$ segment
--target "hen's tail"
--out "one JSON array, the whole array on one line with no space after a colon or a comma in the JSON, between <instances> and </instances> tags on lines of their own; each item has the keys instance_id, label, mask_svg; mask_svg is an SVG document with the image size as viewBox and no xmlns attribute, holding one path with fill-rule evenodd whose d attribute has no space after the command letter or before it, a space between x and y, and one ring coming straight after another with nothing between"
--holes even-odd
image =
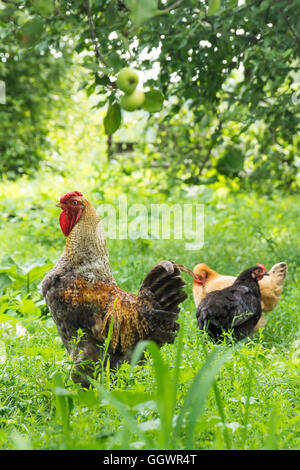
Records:
<instances>
[{"instance_id":1,"label":"hen's tail","mask_svg":"<svg viewBox=\"0 0 300 470\"><path fill-rule=\"evenodd\" d=\"M276 307L280 300L280 298L283 288L284 281L287 273L287 263L281 262L276 264L271 268L269 272L269 276L263 278L259 283L261 292L262 302L262 309L264 312L268 312L272 311Z\"/></svg>"},{"instance_id":2,"label":"hen's tail","mask_svg":"<svg viewBox=\"0 0 300 470\"><path fill-rule=\"evenodd\" d=\"M286 263L282 262L276 264L270 269L269 274L269 275L276 283L277 284L281 286L283 284L285 277L286 279L287 270L288 268Z\"/></svg>"},{"instance_id":3,"label":"hen's tail","mask_svg":"<svg viewBox=\"0 0 300 470\"><path fill-rule=\"evenodd\" d=\"M186 284L180 275L181 267L172 261L161 261L153 267L144 280L139 291L138 297L142 299L145 306L143 310L147 322L149 326L151 339L161 346L164 343L171 343L174 341L179 325L176 321L180 309L179 305L187 298L187 294L182 290Z\"/></svg>"}]
</instances>

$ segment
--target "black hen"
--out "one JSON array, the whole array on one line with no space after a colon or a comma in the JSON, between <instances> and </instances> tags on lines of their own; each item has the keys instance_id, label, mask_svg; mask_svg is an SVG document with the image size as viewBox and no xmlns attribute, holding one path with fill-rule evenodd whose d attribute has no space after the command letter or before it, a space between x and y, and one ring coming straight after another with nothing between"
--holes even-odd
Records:
<instances>
[{"instance_id":1,"label":"black hen","mask_svg":"<svg viewBox=\"0 0 300 470\"><path fill-rule=\"evenodd\" d=\"M198 325L201 329L207 329L215 339L219 339L225 331L233 330L234 337L239 340L249 335L253 332L254 328L261 316L261 296L258 281L262 279L264 275L267 275L266 268L262 265L257 265L242 272L237 278L232 286L225 288L221 290L208 293L198 306L196 314Z\"/></svg>"}]
</instances>

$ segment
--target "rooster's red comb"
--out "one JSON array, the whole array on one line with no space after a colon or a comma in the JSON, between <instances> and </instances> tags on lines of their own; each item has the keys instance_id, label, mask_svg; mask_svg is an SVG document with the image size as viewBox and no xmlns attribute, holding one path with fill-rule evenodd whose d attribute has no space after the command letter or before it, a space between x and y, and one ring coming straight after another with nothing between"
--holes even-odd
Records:
<instances>
[{"instance_id":1,"label":"rooster's red comb","mask_svg":"<svg viewBox=\"0 0 300 470\"><path fill-rule=\"evenodd\" d=\"M267 271L264 265L260 264L257 263L258 268L259 266L265 273Z\"/></svg>"},{"instance_id":2,"label":"rooster's red comb","mask_svg":"<svg viewBox=\"0 0 300 470\"><path fill-rule=\"evenodd\" d=\"M72 191L70 192L69 192L61 196L60 200L60 204L61 203L65 202L72 197L77 196L83 196L83 194L81 192L77 191Z\"/></svg>"}]
</instances>

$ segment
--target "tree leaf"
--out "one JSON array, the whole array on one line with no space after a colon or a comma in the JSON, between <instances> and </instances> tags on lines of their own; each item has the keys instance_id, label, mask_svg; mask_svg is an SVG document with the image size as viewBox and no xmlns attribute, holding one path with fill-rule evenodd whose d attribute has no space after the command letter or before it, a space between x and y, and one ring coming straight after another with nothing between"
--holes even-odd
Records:
<instances>
[{"instance_id":1,"label":"tree leaf","mask_svg":"<svg viewBox=\"0 0 300 470\"><path fill-rule=\"evenodd\" d=\"M126 0L126 3L130 10L130 16L135 26L141 26L145 21L153 16L159 11L157 7L157 0L146 0L142 1L138 0Z\"/></svg>"},{"instance_id":2,"label":"tree leaf","mask_svg":"<svg viewBox=\"0 0 300 470\"><path fill-rule=\"evenodd\" d=\"M82 64L82 67L86 68L92 71L92 72L109 73L109 69L107 67L101 66L96 62L93 60L86 58L85 58Z\"/></svg>"},{"instance_id":3,"label":"tree leaf","mask_svg":"<svg viewBox=\"0 0 300 470\"><path fill-rule=\"evenodd\" d=\"M74 399L80 403L81 404L89 407L90 408L99 405L99 399L97 395L94 390L88 390L84 391L82 390L75 394L74 395Z\"/></svg>"},{"instance_id":4,"label":"tree leaf","mask_svg":"<svg viewBox=\"0 0 300 470\"><path fill-rule=\"evenodd\" d=\"M121 121L121 112L120 107L118 103L113 103L113 104L109 106L106 116L104 118L104 124L105 132L107 135L111 135L120 127Z\"/></svg>"},{"instance_id":5,"label":"tree leaf","mask_svg":"<svg viewBox=\"0 0 300 470\"><path fill-rule=\"evenodd\" d=\"M234 146L229 146L225 151L224 155L217 161L216 167L219 173L226 175L236 175L243 170L244 164L244 159L245 157L242 151L233 147Z\"/></svg>"},{"instance_id":6,"label":"tree leaf","mask_svg":"<svg viewBox=\"0 0 300 470\"><path fill-rule=\"evenodd\" d=\"M15 318L5 313L0 313L0 323L9 322L14 325L15 324L19 321Z\"/></svg>"},{"instance_id":7,"label":"tree leaf","mask_svg":"<svg viewBox=\"0 0 300 470\"><path fill-rule=\"evenodd\" d=\"M127 405L131 408L136 407L134 406L139 405L142 403L147 403L153 399L153 393L147 392L139 392L135 390L115 390L117 391L112 391L113 396L118 400L123 403ZM99 404L99 399L98 402Z\"/></svg>"},{"instance_id":8,"label":"tree leaf","mask_svg":"<svg viewBox=\"0 0 300 470\"><path fill-rule=\"evenodd\" d=\"M38 18L33 18L35 19L27 21L20 29L19 32L20 36L21 34L21 39L24 44L24 45L29 47L33 45L37 42L38 42L40 38L43 31L44 26L44 22L42 19Z\"/></svg>"},{"instance_id":9,"label":"tree leaf","mask_svg":"<svg viewBox=\"0 0 300 470\"><path fill-rule=\"evenodd\" d=\"M149 112L157 112L161 110L163 105L164 99L164 95L158 90L152 90L150 91L145 93L145 100L141 108Z\"/></svg>"},{"instance_id":10,"label":"tree leaf","mask_svg":"<svg viewBox=\"0 0 300 470\"><path fill-rule=\"evenodd\" d=\"M17 272L21 274L22 275L32 274L36 271L38 271L42 268L42 274L48 270L52 266L48 264L46 264L46 259L42 258L38 259L33 259L30 261L26 263L21 264L17 265L16 263L17 268Z\"/></svg>"},{"instance_id":11,"label":"tree leaf","mask_svg":"<svg viewBox=\"0 0 300 470\"><path fill-rule=\"evenodd\" d=\"M118 11L117 7L116 2L109 2L104 12L105 19L107 23L112 24L113 24L117 21L118 17Z\"/></svg>"},{"instance_id":12,"label":"tree leaf","mask_svg":"<svg viewBox=\"0 0 300 470\"><path fill-rule=\"evenodd\" d=\"M54 9L54 2L49 0L33 0L31 1L33 9L39 14L43 16L49 16L53 15Z\"/></svg>"},{"instance_id":13,"label":"tree leaf","mask_svg":"<svg viewBox=\"0 0 300 470\"><path fill-rule=\"evenodd\" d=\"M220 0L210 0L209 3L208 7L207 16L210 16L215 14L220 7Z\"/></svg>"},{"instance_id":14,"label":"tree leaf","mask_svg":"<svg viewBox=\"0 0 300 470\"><path fill-rule=\"evenodd\" d=\"M0 273L0 291L5 288L12 284L12 280L11 279L8 275L4 273Z\"/></svg>"},{"instance_id":15,"label":"tree leaf","mask_svg":"<svg viewBox=\"0 0 300 470\"><path fill-rule=\"evenodd\" d=\"M22 304L20 307L20 313L21 311L24 316L31 316L38 315L40 314L40 310L31 299L25 298L22 300Z\"/></svg>"},{"instance_id":16,"label":"tree leaf","mask_svg":"<svg viewBox=\"0 0 300 470\"><path fill-rule=\"evenodd\" d=\"M115 73L119 72L119 71L122 67L122 61L119 54L118 53L113 51L109 54L105 56L105 63L114 70ZM102 66L102 70L99 71L105 71L103 67ZM107 68L105 70L109 72Z\"/></svg>"}]
</instances>

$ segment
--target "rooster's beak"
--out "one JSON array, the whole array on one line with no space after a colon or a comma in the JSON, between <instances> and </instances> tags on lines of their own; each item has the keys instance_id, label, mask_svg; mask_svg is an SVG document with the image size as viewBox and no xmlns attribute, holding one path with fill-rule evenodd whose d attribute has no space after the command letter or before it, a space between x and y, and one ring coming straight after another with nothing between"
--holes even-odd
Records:
<instances>
[{"instance_id":1,"label":"rooster's beak","mask_svg":"<svg viewBox=\"0 0 300 470\"><path fill-rule=\"evenodd\" d=\"M269 276L269 273L267 272L263 274L265 275L263 276Z\"/></svg>"},{"instance_id":2,"label":"rooster's beak","mask_svg":"<svg viewBox=\"0 0 300 470\"><path fill-rule=\"evenodd\" d=\"M60 202L56 204L56 208L57 207L63 208L61 203Z\"/></svg>"}]
</instances>

